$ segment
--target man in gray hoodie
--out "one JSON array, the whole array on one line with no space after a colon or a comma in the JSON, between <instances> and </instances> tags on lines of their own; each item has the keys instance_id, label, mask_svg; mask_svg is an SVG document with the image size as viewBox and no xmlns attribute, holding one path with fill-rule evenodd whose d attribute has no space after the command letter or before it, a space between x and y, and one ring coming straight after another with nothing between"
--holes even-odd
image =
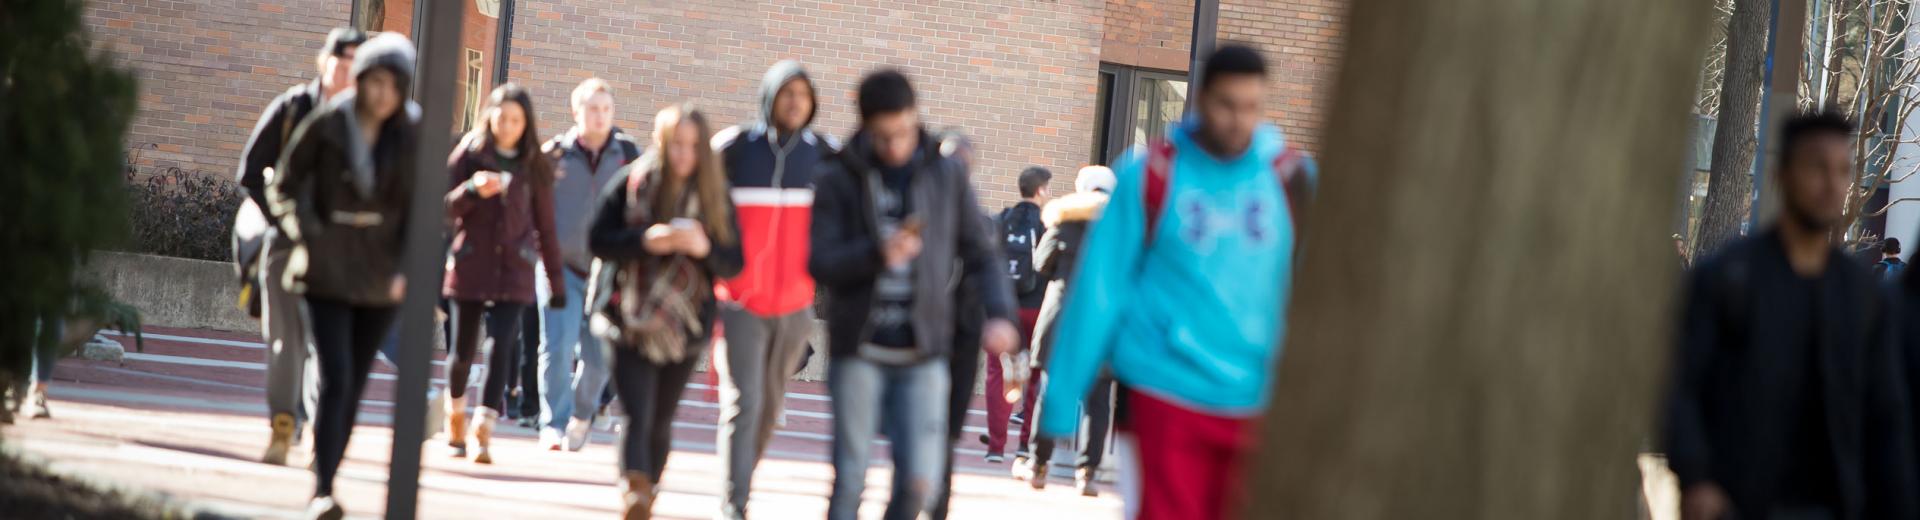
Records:
<instances>
[{"instance_id":1,"label":"man in gray hoodie","mask_svg":"<svg viewBox=\"0 0 1920 520\"><path fill-rule=\"evenodd\" d=\"M640 157L639 143L614 126L614 101L609 83L593 77L579 84L570 97L575 126L543 145L543 152L553 157L557 175L553 189L556 233L562 250L563 266L543 265L543 269L562 269L566 296L565 307L543 309L541 320L543 339L539 348L540 387L543 391L539 423L541 447L545 449L578 451L586 445L592 419L608 380L608 369L602 346L585 329L585 298L592 258L587 248L587 233L596 195L620 168ZM537 285L539 301L546 301L550 289L544 283ZM576 355L581 364L577 375L574 371Z\"/></svg>"}]
</instances>

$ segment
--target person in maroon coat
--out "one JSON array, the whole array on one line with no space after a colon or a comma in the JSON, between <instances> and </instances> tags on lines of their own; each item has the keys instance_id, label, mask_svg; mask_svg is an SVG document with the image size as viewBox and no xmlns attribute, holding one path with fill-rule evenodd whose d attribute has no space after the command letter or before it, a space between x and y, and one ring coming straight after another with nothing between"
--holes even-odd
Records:
<instances>
[{"instance_id":1,"label":"person in maroon coat","mask_svg":"<svg viewBox=\"0 0 1920 520\"><path fill-rule=\"evenodd\" d=\"M490 464L490 433L503 408L505 389L517 351L523 310L535 302L535 264L562 265L554 221L553 198L554 168L545 154L540 154L533 109L526 89L511 83L496 88L490 96L480 126L467 135L449 158L449 176L453 185L446 197L447 216L455 233L442 295L450 301L454 350L448 358L447 432L455 457L466 457L465 395L484 319L494 344L481 400L474 413L474 463ZM549 307L566 300L558 269L545 272L553 289Z\"/></svg>"}]
</instances>

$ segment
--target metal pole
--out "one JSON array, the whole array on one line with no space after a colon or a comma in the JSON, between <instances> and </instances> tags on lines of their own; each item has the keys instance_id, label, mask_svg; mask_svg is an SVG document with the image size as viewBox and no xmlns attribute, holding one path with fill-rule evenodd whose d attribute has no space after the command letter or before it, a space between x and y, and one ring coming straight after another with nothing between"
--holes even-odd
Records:
<instances>
[{"instance_id":1,"label":"metal pole","mask_svg":"<svg viewBox=\"0 0 1920 520\"><path fill-rule=\"evenodd\" d=\"M447 177L445 159L451 144L454 80L458 71L461 21L465 7L461 0L418 0L431 5L426 8L424 39L417 42L420 48L416 91L423 115L419 124L416 175L410 206L405 254L406 296L399 318L400 338L398 381L395 389L394 434L390 461L386 519L409 520L415 517L427 404L425 399L430 373L430 357L436 323L434 312L443 274L443 197Z\"/></svg>"},{"instance_id":2,"label":"metal pole","mask_svg":"<svg viewBox=\"0 0 1920 520\"><path fill-rule=\"evenodd\" d=\"M1216 46L1219 0L1195 0L1190 51L1190 60L1188 78L1188 93L1186 107L1189 112L1193 108L1197 95L1205 58L1211 55Z\"/></svg>"}]
</instances>

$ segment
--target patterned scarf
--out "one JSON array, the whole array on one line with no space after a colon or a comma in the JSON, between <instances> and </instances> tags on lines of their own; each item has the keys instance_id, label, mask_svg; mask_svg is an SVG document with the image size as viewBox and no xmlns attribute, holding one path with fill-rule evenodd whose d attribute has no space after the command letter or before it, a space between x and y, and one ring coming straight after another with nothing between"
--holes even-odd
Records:
<instances>
[{"instance_id":1,"label":"patterned scarf","mask_svg":"<svg viewBox=\"0 0 1920 520\"><path fill-rule=\"evenodd\" d=\"M696 260L678 254L667 257L651 257L625 262L620 266L616 280L621 290L619 308L622 320L622 346L638 349L650 361L657 364L676 363L686 359L688 338L703 336L705 324L701 320L702 304L711 297L712 282ZM627 223L635 229L645 229L655 224L666 223L677 217L696 218L700 212L693 186L688 186L678 205L683 211L654 212L651 193L662 174L657 168L637 169L634 173L647 173L630 176L627 188Z\"/></svg>"}]
</instances>

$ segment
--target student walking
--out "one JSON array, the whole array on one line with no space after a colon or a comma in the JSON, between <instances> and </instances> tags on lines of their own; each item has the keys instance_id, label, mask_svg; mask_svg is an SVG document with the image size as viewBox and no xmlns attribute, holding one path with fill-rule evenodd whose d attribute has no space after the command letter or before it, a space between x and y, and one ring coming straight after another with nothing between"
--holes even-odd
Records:
<instances>
[{"instance_id":1,"label":"student walking","mask_svg":"<svg viewBox=\"0 0 1920 520\"><path fill-rule=\"evenodd\" d=\"M1897 238L1890 237L1883 240L1880 246L1882 259L1872 267L1872 271L1876 278L1882 282L1890 284L1896 282L1900 277L1907 265L1900 257L1902 252L1901 243Z\"/></svg>"},{"instance_id":2,"label":"student walking","mask_svg":"<svg viewBox=\"0 0 1920 520\"><path fill-rule=\"evenodd\" d=\"M1047 186L1053 175L1045 168L1034 166L1022 171L1016 182L1022 200L1003 210L994 220L1006 262L1007 276L1013 289L1019 310L1021 346L1028 345L1044 299L1047 283L1034 269L1034 248L1044 230L1041 218L1042 206L1051 197ZM1032 417L1034 392L1021 391L1019 402L1013 403L1003 398L1008 378L1030 382L1035 380L1032 364L1015 362L1020 357L990 356L986 368L987 408L986 461L996 463L1003 460L1009 422L1015 405L1020 406L1020 417ZM1014 471L1015 476L1024 477L1023 471L1030 469L1027 450L1030 421L1021 420ZM1008 366L1024 372L1016 374L1005 374Z\"/></svg>"},{"instance_id":3,"label":"student walking","mask_svg":"<svg viewBox=\"0 0 1920 520\"><path fill-rule=\"evenodd\" d=\"M656 486L662 475L671 446L673 417L703 346L708 343L715 314L714 281L739 274L743 263L739 234L723 168L710 149L711 132L704 116L686 104L663 109L655 119L653 151L617 174L602 194L589 236L591 252L601 260L593 294L594 332L612 345L613 384L628 418L620 449L626 520L650 519Z\"/></svg>"},{"instance_id":4,"label":"student walking","mask_svg":"<svg viewBox=\"0 0 1920 520\"><path fill-rule=\"evenodd\" d=\"M1039 417L1042 437L1058 439L1072 434L1080 421L1079 405L1105 366L1127 387L1128 425L1139 442L1143 492L1139 519L1224 519L1233 508L1243 463L1252 444L1252 424L1265 402L1265 393L1282 337L1294 248L1293 205L1308 189L1311 171L1265 118L1267 72L1263 58L1249 47L1227 44L1205 61L1193 117L1169 130L1167 139L1147 144L1119 164L1117 186L1097 225L1090 227L1049 354L1044 415Z\"/></svg>"},{"instance_id":5,"label":"student walking","mask_svg":"<svg viewBox=\"0 0 1920 520\"><path fill-rule=\"evenodd\" d=\"M1047 203L1042 215L1046 230L1034 249L1035 273L1049 280L1032 342L1035 371L1041 373L1035 382L1040 397L1034 405L1035 414L1042 414L1050 406L1062 405L1044 400L1045 368L1057 325L1087 232L1105 208L1117 181L1111 170L1103 166L1090 166L1080 170L1075 181L1076 193ZM1086 397L1085 407L1087 443L1083 448L1077 464L1076 485L1083 496L1096 496L1097 472L1103 461L1111 418L1114 387L1111 375L1103 369ZM1035 436L1028 449L1033 454L1028 477L1033 489L1044 489L1056 441Z\"/></svg>"},{"instance_id":6,"label":"student walking","mask_svg":"<svg viewBox=\"0 0 1920 520\"><path fill-rule=\"evenodd\" d=\"M716 352L713 365L720 375L719 394L721 410L717 450L724 472L721 518L745 518L753 473L770 440L784 403L786 384L804 361L813 329L814 280L806 273L814 173L822 157L833 152L831 143L808 128L815 115L816 95L805 70L797 61L781 61L767 71L761 84L761 118L751 125L731 127L714 137L714 150L723 158L740 224L745 267L739 275L721 281L719 315L724 324L725 348Z\"/></svg>"},{"instance_id":7,"label":"student walking","mask_svg":"<svg viewBox=\"0 0 1920 520\"><path fill-rule=\"evenodd\" d=\"M553 219L553 168L546 155L538 153L537 126L528 91L511 82L493 89L480 124L456 146L447 163L453 188L446 196L446 215L453 225L451 264L444 281L442 296L450 300L454 350L448 357L448 439L456 457L466 457L466 391L480 340L483 318L493 344L481 400L473 415L472 436L475 447L473 463L491 464L491 432L505 407L505 388L514 374L524 309L535 302L535 264L560 265L560 252ZM549 307L563 307L566 294L558 271L545 272L549 285L562 288L550 294Z\"/></svg>"},{"instance_id":8,"label":"student walking","mask_svg":"<svg viewBox=\"0 0 1920 520\"><path fill-rule=\"evenodd\" d=\"M981 369L981 336L986 316L977 288L981 283L964 279L968 270L958 264L952 276L956 284L954 338L947 360L950 381L947 407L947 445L943 452L944 459L935 497L927 515L933 520L945 520L948 516L952 495L952 479L955 452L959 446ZM936 135L941 155L958 163L963 170L970 171L973 162L971 141L957 129L946 129ZM980 213L983 228L991 229L993 225L991 217ZM989 270L988 277L999 278L1000 274Z\"/></svg>"},{"instance_id":9,"label":"student walking","mask_svg":"<svg viewBox=\"0 0 1920 520\"><path fill-rule=\"evenodd\" d=\"M305 304L282 284L294 247L291 235L281 230L278 219L271 219L256 264L256 294L251 296L261 302L260 326L267 349L267 403L272 427L270 441L262 461L268 464L283 465L299 431L308 420L318 398L318 378ZM343 27L330 31L316 58L319 78L293 87L270 102L256 124L241 155L242 161L237 176L251 203L264 211L268 206L267 188L274 166L286 150L296 128L310 114L353 86L354 78L350 75L357 47L368 39L365 33L353 28Z\"/></svg>"},{"instance_id":10,"label":"student walking","mask_svg":"<svg viewBox=\"0 0 1920 520\"><path fill-rule=\"evenodd\" d=\"M1729 244L1690 271L1681 305L1680 330L1665 424L1665 453L1681 487L1681 515L1688 519L1762 518L1827 519L1915 518L1912 413L1888 304L1869 268L1852 261L1829 242L1852 187L1851 123L1836 114L1810 114L1787 120L1781 137L1778 181L1782 200L1782 217L1758 234Z\"/></svg>"},{"instance_id":11,"label":"student walking","mask_svg":"<svg viewBox=\"0 0 1920 520\"><path fill-rule=\"evenodd\" d=\"M967 271L961 282L975 284L989 316L982 329L982 345L995 354L1010 351L1019 337L1011 322L1016 316L1009 288L997 273L1001 261L992 234L977 217L978 201L962 164L940 154L940 145L920 127L914 91L904 74L889 70L869 74L859 85L860 128L841 151L829 158L818 173L811 231L810 273L827 292L830 351L829 383L833 414L835 479L828 518L850 520L857 516L875 434L884 430L893 447L894 481L885 519L912 519L929 509L942 469L947 432L948 356L955 336L956 290L952 283L958 261Z\"/></svg>"},{"instance_id":12,"label":"student walking","mask_svg":"<svg viewBox=\"0 0 1920 520\"><path fill-rule=\"evenodd\" d=\"M350 72L356 86L352 92L339 94L298 126L267 190L268 205L293 247L282 282L290 293L304 296L310 314L315 351L318 359L320 400L315 415L316 486L309 514L312 518L336 520L345 514L332 497L334 477L345 453L373 358L393 319L403 291L400 263L414 178L418 108L405 100L414 67L413 44L401 35L387 33L372 38L358 48Z\"/></svg>"},{"instance_id":13,"label":"student walking","mask_svg":"<svg viewBox=\"0 0 1920 520\"><path fill-rule=\"evenodd\" d=\"M560 243L561 263L542 263L543 271L558 271L563 279L564 306L546 308L541 314L542 339L538 348L539 386L543 389L539 417L542 449L578 451L585 447L609 377L606 351L596 336L588 331L586 316L591 312L586 304L589 274L594 261L588 247L588 229L601 192L621 168L641 157L639 142L614 125L615 105L610 84L598 78L589 78L575 87L569 99L575 126L547 142L542 149L556 165L557 178L554 184L554 229ZM551 300L551 284L543 283L536 286L542 301Z\"/></svg>"}]
</instances>

